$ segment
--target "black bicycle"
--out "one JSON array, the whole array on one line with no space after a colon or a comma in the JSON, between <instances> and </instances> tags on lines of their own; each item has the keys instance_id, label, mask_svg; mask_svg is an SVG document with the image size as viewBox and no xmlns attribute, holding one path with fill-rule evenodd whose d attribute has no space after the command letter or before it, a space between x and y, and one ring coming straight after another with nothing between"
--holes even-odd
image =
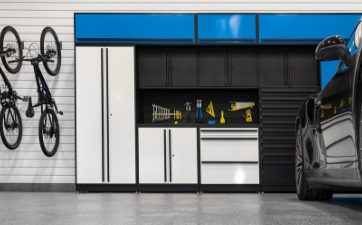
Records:
<instances>
[{"instance_id":1,"label":"black bicycle","mask_svg":"<svg viewBox=\"0 0 362 225\"><path fill-rule=\"evenodd\" d=\"M34 43L30 45L28 52L25 57L14 60L8 61L8 63L18 63L24 61L29 61L33 67L37 86L38 102L33 105L31 97L28 98L28 108L26 111L26 117L31 118L35 115L33 107L41 107L41 114L39 122L38 131L39 140L42 151L46 156L51 157L56 154L59 144L60 132L58 119L56 114L63 115L63 112L58 110L55 100L52 96L44 77L39 67L39 63L42 62L47 72L53 76L59 73L61 64L61 50L60 43L54 30L49 27L45 27L42 32L40 40L40 49L41 53L37 52L38 47L34 47ZM32 50L37 54L31 54Z\"/></svg>"},{"instance_id":2,"label":"black bicycle","mask_svg":"<svg viewBox=\"0 0 362 225\"><path fill-rule=\"evenodd\" d=\"M24 98L18 96L16 91L13 90L11 85L9 81L4 73L0 67L0 73L5 83L2 88L5 90L0 93L0 101L2 108L0 114L0 133L2 141L7 148L11 150L16 149L19 145L21 141L22 137L22 120L19 111L17 107L17 100L27 101L28 97L22 97ZM9 49L5 51L0 51L0 56L5 56L10 55L16 50L14 49Z\"/></svg>"},{"instance_id":3,"label":"black bicycle","mask_svg":"<svg viewBox=\"0 0 362 225\"><path fill-rule=\"evenodd\" d=\"M29 59L19 59L8 62L13 63L21 61L29 61L33 67L36 81L37 85L38 98L38 102L33 105L32 102L32 98L28 96L28 107L26 111L26 116L31 119L34 115L34 108L41 106L41 114L39 122L38 131L39 140L41 148L43 152L46 156L50 157L54 156L57 151L59 144L60 132L58 119L56 114L63 115L63 112L58 110L55 100L52 96L47 84L39 67L39 62L48 63L53 63L55 60L51 60L49 56L40 54L37 57Z\"/></svg>"}]
</instances>

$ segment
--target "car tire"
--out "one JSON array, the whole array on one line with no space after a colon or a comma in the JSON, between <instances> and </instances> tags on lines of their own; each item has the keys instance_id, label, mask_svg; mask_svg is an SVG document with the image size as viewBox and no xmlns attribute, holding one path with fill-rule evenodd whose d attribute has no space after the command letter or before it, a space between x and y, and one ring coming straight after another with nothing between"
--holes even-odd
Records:
<instances>
[{"instance_id":1,"label":"car tire","mask_svg":"<svg viewBox=\"0 0 362 225\"><path fill-rule=\"evenodd\" d=\"M312 200L327 201L331 199L333 195L333 191L328 189L324 189L320 188L316 189L312 189L307 182L305 175L304 162L304 148L302 142L303 138L302 137L302 129L300 124L298 127L296 138L295 164L295 173L296 189L297 195L299 200Z\"/></svg>"}]
</instances>

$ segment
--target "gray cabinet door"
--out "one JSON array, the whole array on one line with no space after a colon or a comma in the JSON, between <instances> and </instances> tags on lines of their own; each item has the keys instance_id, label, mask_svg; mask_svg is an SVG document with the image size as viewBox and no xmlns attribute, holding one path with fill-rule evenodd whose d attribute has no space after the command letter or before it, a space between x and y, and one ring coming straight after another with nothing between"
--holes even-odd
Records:
<instances>
[{"instance_id":1,"label":"gray cabinet door","mask_svg":"<svg viewBox=\"0 0 362 225\"><path fill-rule=\"evenodd\" d=\"M257 74L256 52L246 52L242 51L240 52L232 52L231 55L231 78L228 84L234 87L257 87L258 85Z\"/></svg>"},{"instance_id":2,"label":"gray cabinet door","mask_svg":"<svg viewBox=\"0 0 362 225\"><path fill-rule=\"evenodd\" d=\"M201 51L199 54L199 66L200 86L203 87L219 87L226 86L228 82L227 80L226 69L226 51Z\"/></svg>"},{"instance_id":3,"label":"gray cabinet door","mask_svg":"<svg viewBox=\"0 0 362 225\"><path fill-rule=\"evenodd\" d=\"M170 53L171 59L170 71L169 78L169 86L176 87L196 87L197 85L197 80L196 51L174 51Z\"/></svg>"},{"instance_id":4,"label":"gray cabinet door","mask_svg":"<svg viewBox=\"0 0 362 225\"><path fill-rule=\"evenodd\" d=\"M286 52L282 51L275 51L271 52L260 52L259 55L259 64L260 82L260 86L264 87L279 86L286 86L287 84L287 73L286 56Z\"/></svg>"},{"instance_id":5,"label":"gray cabinet door","mask_svg":"<svg viewBox=\"0 0 362 225\"><path fill-rule=\"evenodd\" d=\"M309 53L310 52L291 52L290 55L290 74L289 85L294 86L316 86L318 85L317 74L317 60L316 60L313 52Z\"/></svg>"},{"instance_id":6,"label":"gray cabinet door","mask_svg":"<svg viewBox=\"0 0 362 225\"><path fill-rule=\"evenodd\" d=\"M139 58L138 56L139 63L139 67L140 87L163 87L167 86L167 78L166 51L154 51L151 50L139 52Z\"/></svg>"}]
</instances>

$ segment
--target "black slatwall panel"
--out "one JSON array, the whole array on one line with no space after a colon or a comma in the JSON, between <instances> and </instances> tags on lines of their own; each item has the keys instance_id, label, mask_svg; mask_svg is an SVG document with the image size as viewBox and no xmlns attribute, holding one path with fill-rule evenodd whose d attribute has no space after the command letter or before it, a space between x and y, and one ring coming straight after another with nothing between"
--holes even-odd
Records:
<instances>
[{"instance_id":1,"label":"black slatwall panel","mask_svg":"<svg viewBox=\"0 0 362 225\"><path fill-rule=\"evenodd\" d=\"M262 168L263 166L262 183L264 185L278 186L276 190L274 187L273 191L278 191L279 186L281 191L285 191L282 186L285 185L289 185L292 189L295 183L294 166L295 136L295 121L297 113L301 103L306 97L319 91L319 87L294 88L296 87L273 87L269 88L260 88L260 112L261 136Z\"/></svg>"}]
</instances>

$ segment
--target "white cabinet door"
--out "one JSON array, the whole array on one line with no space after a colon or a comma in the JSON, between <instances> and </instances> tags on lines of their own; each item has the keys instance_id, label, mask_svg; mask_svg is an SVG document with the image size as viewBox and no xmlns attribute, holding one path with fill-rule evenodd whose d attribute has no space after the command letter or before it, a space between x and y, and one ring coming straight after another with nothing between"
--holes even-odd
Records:
<instances>
[{"instance_id":1,"label":"white cabinet door","mask_svg":"<svg viewBox=\"0 0 362 225\"><path fill-rule=\"evenodd\" d=\"M152 184L161 183L166 183L169 175L167 171L169 171L168 157L169 157L167 149L168 143L167 132L167 128L138 128L139 158L139 183L154 183Z\"/></svg>"},{"instance_id":2,"label":"white cabinet door","mask_svg":"<svg viewBox=\"0 0 362 225\"><path fill-rule=\"evenodd\" d=\"M101 48L97 47L76 47L76 96L77 100L76 109L76 134L77 140L76 145L77 167L77 183L102 183L102 120L101 120L103 106L102 108L101 69Z\"/></svg>"},{"instance_id":3,"label":"white cabinet door","mask_svg":"<svg viewBox=\"0 0 362 225\"><path fill-rule=\"evenodd\" d=\"M171 183L176 184L182 183L195 184L198 182L197 177L197 128L169 128L169 135L170 145L171 149L167 150L171 153Z\"/></svg>"},{"instance_id":4,"label":"white cabinet door","mask_svg":"<svg viewBox=\"0 0 362 225\"><path fill-rule=\"evenodd\" d=\"M136 172L135 171L135 119L135 104L134 89L135 85L134 80L135 74L134 67L134 47L110 47L108 50L108 93L109 109L108 108L109 127L109 183L135 183Z\"/></svg>"}]
</instances>

